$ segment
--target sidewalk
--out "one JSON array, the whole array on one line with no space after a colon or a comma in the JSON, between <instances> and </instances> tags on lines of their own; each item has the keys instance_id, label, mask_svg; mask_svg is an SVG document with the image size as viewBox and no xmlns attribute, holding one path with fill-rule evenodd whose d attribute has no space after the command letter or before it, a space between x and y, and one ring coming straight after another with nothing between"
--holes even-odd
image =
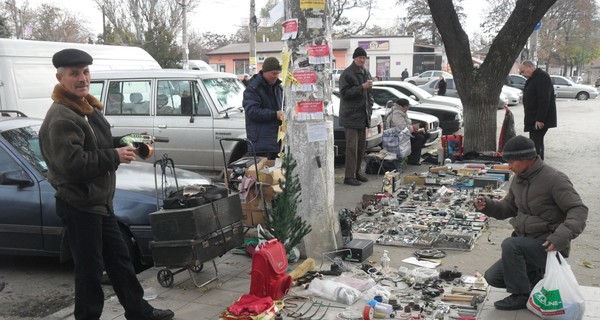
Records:
<instances>
[{"instance_id":1,"label":"sidewalk","mask_svg":"<svg viewBox=\"0 0 600 320\"><path fill-rule=\"evenodd\" d=\"M171 308L175 313L175 319L185 320L218 319L220 313L243 294L248 293L250 286L250 275L251 257L228 253L216 261L220 279L202 288L196 288L187 270L174 275L174 285L170 288L164 288L157 282L156 275L160 268L152 268L138 275L146 293L146 297L155 308ZM472 251L450 251L438 269L448 269L455 265L465 274L471 274L475 271L483 271L499 257L499 242L510 234L511 228L501 221L495 221L491 224L489 233L482 236ZM370 181L359 187L343 185L343 168L336 168L336 182L335 213L344 208L352 208L360 201L362 194L381 191L383 175L368 175ZM494 308L493 303L507 295L504 290L492 288L485 301L479 308L478 319L519 320L529 320L540 319L527 310L511 311L499 311ZM384 249L389 251L392 258L391 267L405 266L412 269L416 266L403 263L402 259L412 256L415 248L375 245L373 255L367 260L377 262ZM582 287L583 294L586 298L586 313L584 320L600 319L600 287ZM125 319L123 315L124 311L115 296L110 296L105 302L102 320ZM203 283L216 276L211 262L206 262L201 273L195 274L197 283ZM50 320L73 319L73 305L45 318ZM322 319L339 319L338 314L344 309L331 307ZM412 173L416 171L427 170L427 166L415 167L410 165L404 173ZM356 303L346 309L361 310L364 305ZM300 293L294 287L291 294ZM332 302L332 306L347 307ZM320 312L313 318L317 319L323 314ZM317 267L322 263L317 260ZM324 264L323 269L328 266Z\"/></svg>"},{"instance_id":2,"label":"sidewalk","mask_svg":"<svg viewBox=\"0 0 600 320\"><path fill-rule=\"evenodd\" d=\"M203 288L197 288L190 277L187 270L176 275L174 285L170 288L164 288L157 282L156 275L159 268L152 268L138 275L146 292L146 297L155 308L171 308L175 313L175 319L183 320L218 319L221 312L243 294L249 292L250 282L249 276L251 257L228 253L222 257L217 259L217 267L220 273L219 280L212 283ZM503 290L492 288L486 299L479 309L478 319L519 320L534 320L539 318L527 310L509 311L502 311L494 309L493 302L502 298L507 295ZM586 311L584 319L591 320L600 319L600 288L580 286L586 299ZM123 315L124 311L114 295L106 300L101 320L126 319ZM203 271L195 275L197 283L202 283L212 278L215 274L212 264L208 263ZM73 307L71 306L45 318L49 320L72 319ZM344 309L331 307L323 318L328 320L339 319L338 315ZM360 310L363 306L356 303L346 309ZM333 302L332 306L347 307ZM297 292L298 288L293 288L291 293ZM318 317L322 316L320 311Z\"/></svg>"}]
</instances>

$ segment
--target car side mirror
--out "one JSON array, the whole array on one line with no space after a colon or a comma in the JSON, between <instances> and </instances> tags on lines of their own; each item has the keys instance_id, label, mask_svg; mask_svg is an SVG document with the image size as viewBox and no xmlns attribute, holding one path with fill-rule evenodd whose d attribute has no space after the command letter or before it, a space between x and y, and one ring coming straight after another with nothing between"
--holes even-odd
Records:
<instances>
[{"instance_id":1,"label":"car side mirror","mask_svg":"<svg viewBox=\"0 0 600 320\"><path fill-rule=\"evenodd\" d=\"M11 171L7 171L0 174L0 185L15 185L19 187L24 187L33 185L33 182L28 175L27 175L21 170L15 170Z\"/></svg>"}]
</instances>

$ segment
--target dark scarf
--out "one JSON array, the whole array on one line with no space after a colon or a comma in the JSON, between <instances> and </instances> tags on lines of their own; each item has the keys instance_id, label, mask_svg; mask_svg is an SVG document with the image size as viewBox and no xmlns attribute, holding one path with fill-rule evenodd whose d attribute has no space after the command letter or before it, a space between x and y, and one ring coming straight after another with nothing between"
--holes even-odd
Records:
<instances>
[{"instance_id":1,"label":"dark scarf","mask_svg":"<svg viewBox=\"0 0 600 320\"><path fill-rule=\"evenodd\" d=\"M85 115L90 115L94 112L94 107L102 111L104 108L100 101L90 94L87 95L83 101L78 97L67 91L61 84L57 84L54 88L53 92L51 96L52 100L57 103L64 105L70 108L80 114Z\"/></svg>"}]
</instances>

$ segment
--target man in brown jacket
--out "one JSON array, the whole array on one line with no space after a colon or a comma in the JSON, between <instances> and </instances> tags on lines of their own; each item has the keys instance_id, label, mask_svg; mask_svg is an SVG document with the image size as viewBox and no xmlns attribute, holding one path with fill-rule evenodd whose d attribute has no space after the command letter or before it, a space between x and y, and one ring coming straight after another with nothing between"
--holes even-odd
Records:
<instances>
[{"instance_id":1,"label":"man in brown jacket","mask_svg":"<svg viewBox=\"0 0 600 320\"><path fill-rule=\"evenodd\" d=\"M503 158L509 163L509 167L514 173L508 193L502 200L493 200L483 197L476 198L475 208L487 215L501 220L510 218L509 222L514 228L513 235L502 242L502 258L489 268L485 273L485 278L490 285L506 289L511 295L494 303L496 308L502 310L525 309L530 292L543 275L548 251L559 251L567 258L570 250L570 242L584 230L588 214L588 208L584 204L568 177L563 173L545 164L537 155L534 143L531 139L521 136L516 136L508 141L503 148Z\"/></svg>"}]
</instances>

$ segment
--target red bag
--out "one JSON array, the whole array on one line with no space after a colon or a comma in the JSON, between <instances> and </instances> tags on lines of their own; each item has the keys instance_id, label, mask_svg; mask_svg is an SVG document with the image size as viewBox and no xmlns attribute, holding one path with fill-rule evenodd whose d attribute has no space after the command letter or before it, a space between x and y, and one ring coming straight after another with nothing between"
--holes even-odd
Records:
<instances>
[{"instance_id":1,"label":"red bag","mask_svg":"<svg viewBox=\"0 0 600 320\"><path fill-rule=\"evenodd\" d=\"M444 153L445 158L456 159L461 159L463 154L463 136L459 134L454 135L446 135L442 136L442 146Z\"/></svg>"},{"instance_id":2,"label":"red bag","mask_svg":"<svg viewBox=\"0 0 600 320\"><path fill-rule=\"evenodd\" d=\"M252 258L251 281L249 294L259 297L264 297L269 296L275 300L281 299L287 292L291 286L292 277L286 273L288 262L285 247L276 239L272 239L263 244L259 244L258 249L254 253Z\"/></svg>"}]
</instances>

